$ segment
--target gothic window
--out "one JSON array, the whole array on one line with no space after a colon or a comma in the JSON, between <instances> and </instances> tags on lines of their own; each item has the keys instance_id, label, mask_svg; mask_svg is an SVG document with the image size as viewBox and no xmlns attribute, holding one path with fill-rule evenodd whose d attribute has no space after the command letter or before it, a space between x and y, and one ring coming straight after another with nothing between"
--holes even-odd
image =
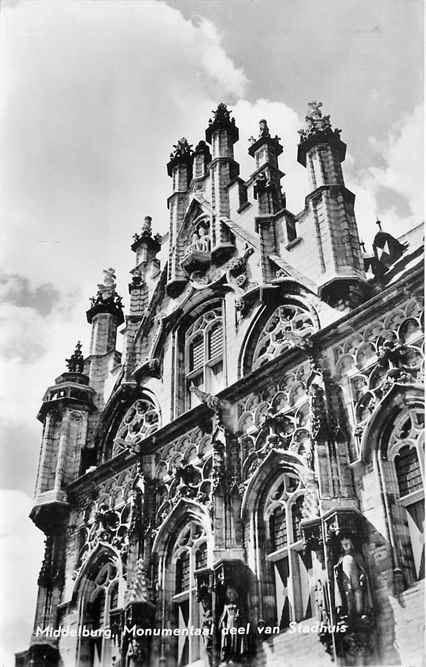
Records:
<instances>
[{"instance_id":1,"label":"gothic window","mask_svg":"<svg viewBox=\"0 0 426 667\"><path fill-rule=\"evenodd\" d=\"M119 608L119 574L117 566L113 561L107 559L96 571L95 567L87 580L85 595L83 595L81 624L89 630L96 631L91 633L90 637L82 638L79 648L79 664L86 664L91 667L109 667L115 660L119 661L119 651L117 642L105 630L113 625L114 612Z\"/></svg>"},{"instance_id":2,"label":"gothic window","mask_svg":"<svg viewBox=\"0 0 426 667\"><path fill-rule=\"evenodd\" d=\"M294 336L302 337L314 331L314 323L311 315L299 306L294 304L286 304L280 306L274 310L265 323L255 346L252 361L252 370L259 367L291 347L294 343Z\"/></svg>"},{"instance_id":3,"label":"gothic window","mask_svg":"<svg viewBox=\"0 0 426 667\"><path fill-rule=\"evenodd\" d=\"M113 456L114 456L130 446L137 445L159 428L160 422L159 412L150 399L146 398L140 398L135 401L127 411L118 429L113 448Z\"/></svg>"},{"instance_id":4,"label":"gothic window","mask_svg":"<svg viewBox=\"0 0 426 667\"><path fill-rule=\"evenodd\" d=\"M224 387L223 348L224 344L223 335L223 319L221 306L216 306L206 311L189 326L185 333L185 372L186 408L190 409L199 401L190 390L191 384L214 395Z\"/></svg>"},{"instance_id":5,"label":"gothic window","mask_svg":"<svg viewBox=\"0 0 426 667\"><path fill-rule=\"evenodd\" d=\"M403 568L409 583L413 580L424 578L425 559L424 538L424 520L425 516L423 479L424 457L423 443L424 411L418 408L410 408L401 412L395 421L388 442L387 456L393 467L388 485L394 480L397 500L393 508L395 516L393 520L394 530L398 532L397 541L399 545Z\"/></svg>"},{"instance_id":6,"label":"gothic window","mask_svg":"<svg viewBox=\"0 0 426 667\"><path fill-rule=\"evenodd\" d=\"M174 592L172 600L177 627L183 629L191 626L200 627L202 610L197 599L196 573L207 566L207 551L206 534L200 524L192 521L183 528L178 537L172 553L172 566L174 566ZM177 666L182 667L199 659L201 654L201 646L200 637L185 636L182 632L178 637L177 650Z\"/></svg>"},{"instance_id":7,"label":"gothic window","mask_svg":"<svg viewBox=\"0 0 426 667\"><path fill-rule=\"evenodd\" d=\"M275 624L284 630L291 621L299 621L312 616L312 597L310 580L312 565L310 556L305 556L300 526L302 517L303 493L299 480L294 474L286 473L281 475L268 492L264 506L263 514L265 525L266 560L272 570L275 596Z\"/></svg>"}]
</instances>

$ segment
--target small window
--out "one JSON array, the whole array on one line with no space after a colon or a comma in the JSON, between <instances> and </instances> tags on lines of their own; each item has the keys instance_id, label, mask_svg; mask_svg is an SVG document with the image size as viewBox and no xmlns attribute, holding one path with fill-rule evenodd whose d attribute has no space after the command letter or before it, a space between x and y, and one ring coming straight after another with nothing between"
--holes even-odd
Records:
<instances>
[{"instance_id":1,"label":"small window","mask_svg":"<svg viewBox=\"0 0 426 667\"><path fill-rule=\"evenodd\" d=\"M211 394L216 394L224 388L224 379L223 350L224 346L222 309L220 305L208 310L195 320L185 333L185 408L190 409L200 402L190 389L192 385Z\"/></svg>"},{"instance_id":2,"label":"small window","mask_svg":"<svg viewBox=\"0 0 426 667\"><path fill-rule=\"evenodd\" d=\"M416 449L407 445L400 449L399 453L395 458L395 464L400 495L401 498L417 490L422 488L422 475Z\"/></svg>"}]
</instances>

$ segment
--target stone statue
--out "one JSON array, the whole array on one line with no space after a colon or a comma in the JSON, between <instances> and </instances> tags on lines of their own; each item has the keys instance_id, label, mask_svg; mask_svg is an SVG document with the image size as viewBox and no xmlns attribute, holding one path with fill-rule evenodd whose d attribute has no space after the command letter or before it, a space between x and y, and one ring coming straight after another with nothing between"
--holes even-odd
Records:
<instances>
[{"instance_id":1,"label":"stone statue","mask_svg":"<svg viewBox=\"0 0 426 667\"><path fill-rule=\"evenodd\" d=\"M238 593L233 587L227 587L225 595L226 601L219 622L219 627L221 634L221 646L222 660L227 662L233 659L241 656L244 652L244 647L243 636L236 633L231 635L232 630L239 627L240 621L240 610L238 604Z\"/></svg>"},{"instance_id":2,"label":"stone statue","mask_svg":"<svg viewBox=\"0 0 426 667\"><path fill-rule=\"evenodd\" d=\"M372 600L367 571L361 554L356 552L351 538L343 534L339 538L341 549L341 553L338 561L334 568L335 586L335 603L336 609L339 615L346 615L350 617L366 615L372 607Z\"/></svg>"}]
</instances>

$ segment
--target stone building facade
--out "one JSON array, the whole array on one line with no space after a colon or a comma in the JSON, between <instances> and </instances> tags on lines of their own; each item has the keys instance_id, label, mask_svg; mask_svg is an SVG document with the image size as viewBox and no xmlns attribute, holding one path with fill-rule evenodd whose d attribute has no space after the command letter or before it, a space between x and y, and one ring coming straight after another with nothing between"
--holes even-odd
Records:
<instances>
[{"instance_id":1,"label":"stone building facade","mask_svg":"<svg viewBox=\"0 0 426 667\"><path fill-rule=\"evenodd\" d=\"M227 107L220 103L195 149L183 138L173 148L167 168L171 181L169 233L164 238L154 233L148 216L130 245L136 257L129 287L129 307L125 315L112 268L107 270L86 314L92 331L89 355L83 357L80 344L67 362L67 368L46 391L38 417L43 430L32 520L47 536L40 576L34 630L29 649L16 656L16 665L171 667L234 664L298 667L308 660L316 665L419 664L422 653L424 550L422 303L422 245L418 243L419 228L397 240L379 226L371 253L360 243L354 211L355 196L346 188L342 170L346 146L318 103L310 103L296 158L309 171L310 189L301 213L288 211L278 159L284 148L263 119L248 149L255 169L247 181L241 178L233 153L239 130ZM124 324L123 355L116 350L117 329Z\"/></svg>"}]
</instances>

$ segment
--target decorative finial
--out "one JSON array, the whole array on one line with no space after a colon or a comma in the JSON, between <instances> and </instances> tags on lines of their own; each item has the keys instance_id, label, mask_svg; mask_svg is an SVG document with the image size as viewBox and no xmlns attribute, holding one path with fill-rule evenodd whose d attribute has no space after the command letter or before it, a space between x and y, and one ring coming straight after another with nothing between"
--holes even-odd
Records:
<instances>
[{"instance_id":1,"label":"decorative finial","mask_svg":"<svg viewBox=\"0 0 426 667\"><path fill-rule=\"evenodd\" d=\"M66 364L69 372L78 373L83 373L84 367L84 359L81 351L82 345L79 340L76 345L75 349L73 353L69 359L66 359Z\"/></svg>"},{"instance_id":2,"label":"decorative finial","mask_svg":"<svg viewBox=\"0 0 426 667\"><path fill-rule=\"evenodd\" d=\"M381 222L377 217L376 222L377 226L378 225L380 231L384 231L382 229L382 225L381 227L382 223Z\"/></svg>"},{"instance_id":3,"label":"decorative finial","mask_svg":"<svg viewBox=\"0 0 426 667\"><path fill-rule=\"evenodd\" d=\"M150 216L145 216L144 221L142 224L142 233L146 233L151 234L152 232L152 217Z\"/></svg>"},{"instance_id":4,"label":"decorative finial","mask_svg":"<svg viewBox=\"0 0 426 667\"><path fill-rule=\"evenodd\" d=\"M177 141L177 144L173 145L173 149L170 155L170 159L173 160L177 158L184 158L190 155L192 151L192 145L190 145L185 137L183 137Z\"/></svg>"},{"instance_id":5,"label":"decorative finial","mask_svg":"<svg viewBox=\"0 0 426 667\"><path fill-rule=\"evenodd\" d=\"M268 122L264 119L263 119L259 121L259 138L262 137L269 137L270 135L269 129L267 123Z\"/></svg>"}]
</instances>

